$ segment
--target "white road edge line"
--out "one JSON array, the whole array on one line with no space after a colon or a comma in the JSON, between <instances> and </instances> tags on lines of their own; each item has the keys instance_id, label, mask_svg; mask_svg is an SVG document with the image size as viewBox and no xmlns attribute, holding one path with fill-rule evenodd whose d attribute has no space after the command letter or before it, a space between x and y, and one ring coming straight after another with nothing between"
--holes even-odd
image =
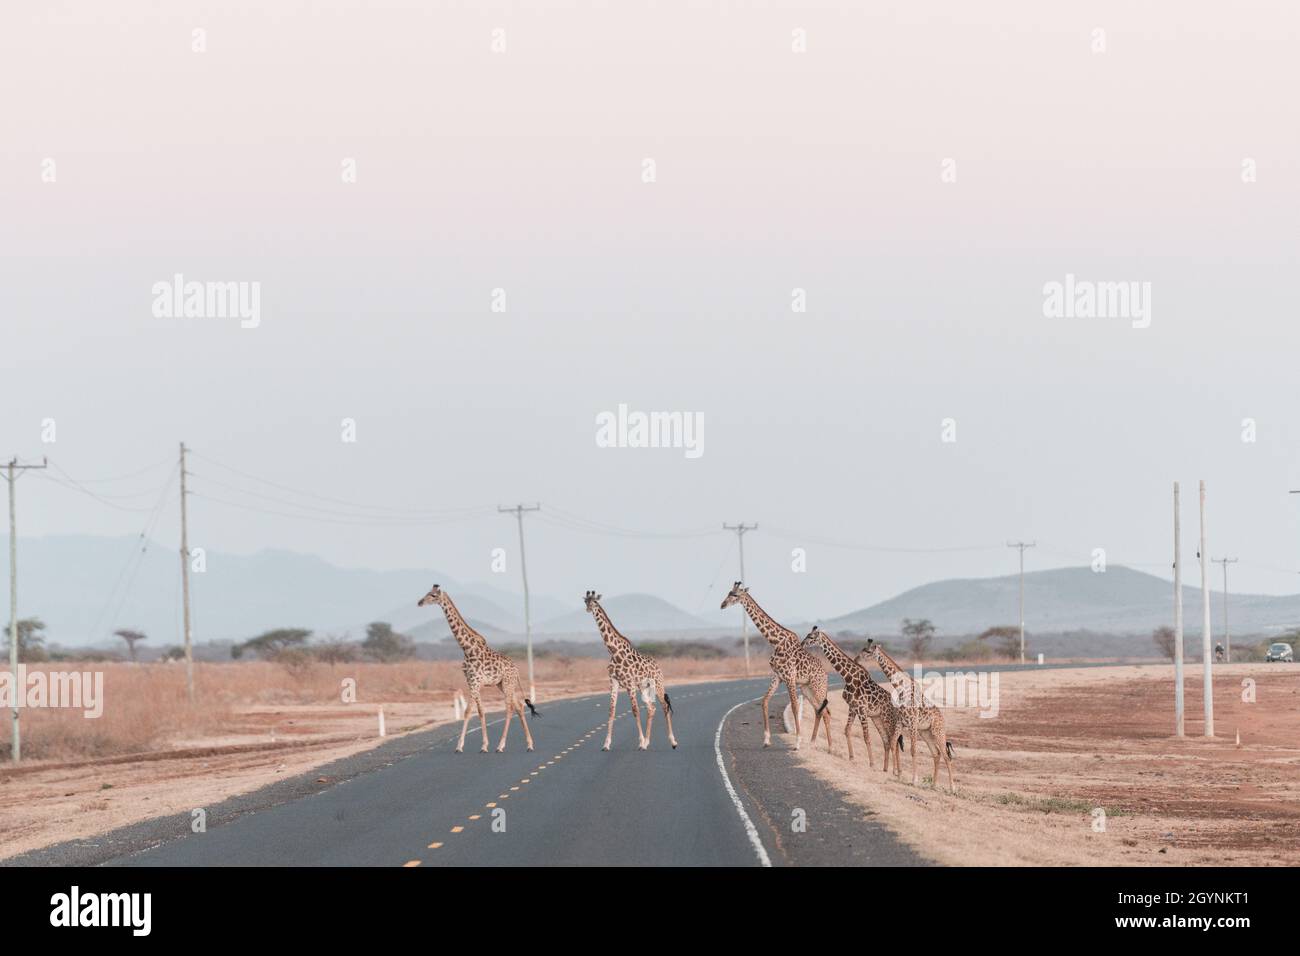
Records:
<instances>
[{"instance_id":1,"label":"white road edge line","mask_svg":"<svg viewBox=\"0 0 1300 956\"><path fill-rule=\"evenodd\" d=\"M735 705L723 715L716 731L714 745L717 764L725 787L740 817L749 839L762 866L771 867L771 861L762 843L756 827L744 807L730 779L725 766L721 750L721 737L725 723L730 714L740 707L754 702L747 699Z\"/></svg>"}]
</instances>

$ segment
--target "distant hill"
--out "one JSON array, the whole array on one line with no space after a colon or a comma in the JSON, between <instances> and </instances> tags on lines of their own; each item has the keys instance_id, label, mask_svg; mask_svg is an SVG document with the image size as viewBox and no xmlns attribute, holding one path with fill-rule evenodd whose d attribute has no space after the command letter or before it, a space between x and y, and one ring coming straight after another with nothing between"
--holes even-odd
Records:
<instances>
[{"instance_id":1,"label":"distant hill","mask_svg":"<svg viewBox=\"0 0 1300 956\"><path fill-rule=\"evenodd\" d=\"M632 593L602 599L601 603L616 627L634 640L638 633L658 632L700 631L719 632L727 630L716 622L709 622L696 617L668 602L650 594ZM577 609L534 625L534 633L555 634L589 634L595 640L600 639L593 617L580 605Z\"/></svg>"},{"instance_id":2,"label":"distant hill","mask_svg":"<svg viewBox=\"0 0 1300 956\"><path fill-rule=\"evenodd\" d=\"M208 551L205 572L191 575L195 642L243 640L275 627L308 627L320 635L347 632L360 639L366 623L383 619L418 638L432 641L448 634L440 610L415 607L418 600L434 582L445 585L466 617L487 634L523 633L522 598L491 585L464 583L433 569L377 570L339 567L315 556L280 550L266 550L247 556ZM134 627L149 634L148 647L178 643L181 632L179 555L176 545L143 541L137 536L110 537L71 535L20 539L20 616L40 616L47 624L47 640L67 646L123 646L111 633L118 627ZM533 596L533 614L558 615L571 606L544 595ZM0 564L7 573L7 537L0 538ZM7 589L0 589L4 618L8 617Z\"/></svg>"},{"instance_id":3,"label":"distant hill","mask_svg":"<svg viewBox=\"0 0 1300 956\"><path fill-rule=\"evenodd\" d=\"M1103 573L1095 573L1089 568L1067 568L1030 572L1025 575L1026 630L1042 634L1081 631L1118 635L1149 634L1155 627L1173 623L1173 583L1147 573L1120 566L1111 566ZM944 580L923 585L872 606L823 622L828 629L896 635L903 618L929 618L942 634L974 634L991 626L1018 624L1018 574L992 578ZM1229 595L1230 624L1234 633L1268 635L1300 624L1300 596ZM1185 635L1201 634L1201 590L1184 585ZM1212 634L1218 634L1222 620L1221 593L1211 591Z\"/></svg>"}]
</instances>

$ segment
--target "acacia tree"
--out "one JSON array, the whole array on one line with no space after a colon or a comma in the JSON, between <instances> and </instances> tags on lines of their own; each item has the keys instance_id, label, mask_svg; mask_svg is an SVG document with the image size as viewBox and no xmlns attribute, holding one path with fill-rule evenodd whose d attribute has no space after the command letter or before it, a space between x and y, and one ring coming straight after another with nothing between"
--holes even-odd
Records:
<instances>
[{"instance_id":1,"label":"acacia tree","mask_svg":"<svg viewBox=\"0 0 1300 956\"><path fill-rule=\"evenodd\" d=\"M914 659L918 660L924 658L930 644L935 636L936 628L929 619L913 620L905 617L901 626L902 635Z\"/></svg>"},{"instance_id":2,"label":"acacia tree","mask_svg":"<svg viewBox=\"0 0 1300 956\"><path fill-rule=\"evenodd\" d=\"M46 626L40 618L33 617L17 620L17 634L18 658L20 662L28 663L43 662L49 659L48 653L44 647L44 631ZM5 644L9 638L8 629L5 628Z\"/></svg>"},{"instance_id":3,"label":"acacia tree","mask_svg":"<svg viewBox=\"0 0 1300 956\"><path fill-rule=\"evenodd\" d=\"M239 659L246 653L252 653L265 660L274 660L280 657L291 648L296 648L305 643L312 633L310 629L290 628L281 628L265 632L258 636L231 647L231 655L233 659Z\"/></svg>"},{"instance_id":4,"label":"acacia tree","mask_svg":"<svg viewBox=\"0 0 1300 956\"><path fill-rule=\"evenodd\" d=\"M977 640L992 643L1001 655L1012 659L1019 659L1019 628L1015 626L995 626L987 629L978 636Z\"/></svg>"},{"instance_id":5,"label":"acacia tree","mask_svg":"<svg viewBox=\"0 0 1300 956\"><path fill-rule=\"evenodd\" d=\"M136 643L147 639L147 635L140 631L133 629L126 628L117 630L113 633L127 643L130 658L133 663L137 662L137 658Z\"/></svg>"},{"instance_id":6,"label":"acacia tree","mask_svg":"<svg viewBox=\"0 0 1300 956\"><path fill-rule=\"evenodd\" d=\"M1152 633L1153 642L1162 655L1172 661L1175 657L1176 634L1173 628L1166 626L1162 626L1155 629Z\"/></svg>"},{"instance_id":7,"label":"acacia tree","mask_svg":"<svg viewBox=\"0 0 1300 956\"><path fill-rule=\"evenodd\" d=\"M413 640L406 635L394 631L390 623L384 622L373 622L367 626L367 635L361 646L363 653L383 663L395 662L413 657L416 652Z\"/></svg>"}]
</instances>

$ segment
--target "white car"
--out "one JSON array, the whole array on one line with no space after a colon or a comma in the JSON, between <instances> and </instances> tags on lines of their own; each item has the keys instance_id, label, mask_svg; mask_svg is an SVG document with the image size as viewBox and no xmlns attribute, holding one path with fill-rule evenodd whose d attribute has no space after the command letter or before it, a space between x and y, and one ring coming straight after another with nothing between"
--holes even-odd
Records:
<instances>
[{"instance_id":1,"label":"white car","mask_svg":"<svg viewBox=\"0 0 1300 956\"><path fill-rule=\"evenodd\" d=\"M1275 642L1269 646L1266 655L1266 662L1280 661L1285 662L1294 662L1294 656L1293 648L1290 644L1283 642Z\"/></svg>"}]
</instances>

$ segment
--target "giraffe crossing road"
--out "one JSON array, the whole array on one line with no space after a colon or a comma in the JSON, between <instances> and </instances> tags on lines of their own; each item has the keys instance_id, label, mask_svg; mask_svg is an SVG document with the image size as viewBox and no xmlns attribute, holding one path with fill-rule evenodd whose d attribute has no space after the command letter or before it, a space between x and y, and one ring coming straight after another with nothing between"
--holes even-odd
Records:
<instances>
[{"instance_id":1,"label":"giraffe crossing road","mask_svg":"<svg viewBox=\"0 0 1300 956\"><path fill-rule=\"evenodd\" d=\"M603 694L538 704L545 718L538 726L536 751L527 753L518 741L503 753L455 752L457 737L445 728L416 735L424 745L410 755L309 796L238 816L224 824L104 861L114 865L345 865L410 866L481 865L762 865L718 767L719 752L736 792L774 865L789 861L778 847L791 839L776 832L790 816L783 797L754 801L758 764L737 768L735 750L754 751L746 756L781 759L781 745L760 753L758 698L767 681L760 679L684 685L672 695L680 748L672 750L662 734L643 752L626 708L617 715L612 750L601 751L609 698ZM878 835L883 856L899 850L894 838L882 829ZM307 776L332 776L327 766ZM493 821L503 819L505 832L494 831ZM791 772L792 785L807 775ZM723 717L740 703L721 729Z\"/></svg>"}]
</instances>

